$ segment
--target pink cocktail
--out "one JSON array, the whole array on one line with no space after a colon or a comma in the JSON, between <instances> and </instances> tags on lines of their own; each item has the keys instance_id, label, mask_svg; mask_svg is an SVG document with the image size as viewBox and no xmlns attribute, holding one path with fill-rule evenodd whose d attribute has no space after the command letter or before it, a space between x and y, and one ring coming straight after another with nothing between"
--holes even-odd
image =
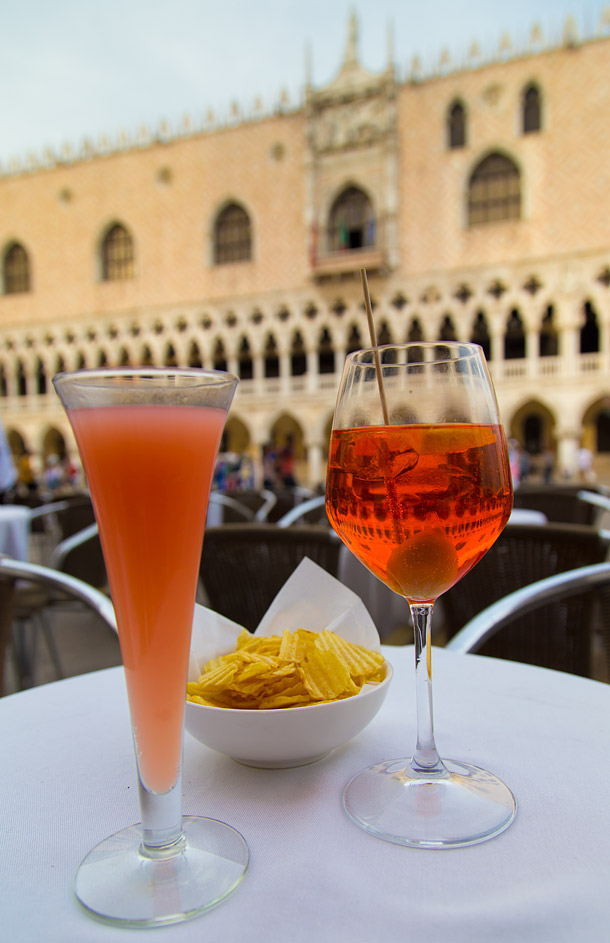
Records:
<instances>
[{"instance_id":1,"label":"pink cocktail","mask_svg":"<svg viewBox=\"0 0 610 943\"><path fill-rule=\"evenodd\" d=\"M220 439L237 380L217 371L148 369L137 370L100 370L61 374L53 380L74 431L94 505L117 621L139 774L142 826L126 829L97 846L82 863L76 878L76 897L92 912L110 922L137 926L176 922L196 915L232 891L244 874L248 858L246 843L231 827L209 819L181 815L181 763L185 697L192 623L209 492Z\"/></svg>"}]
</instances>

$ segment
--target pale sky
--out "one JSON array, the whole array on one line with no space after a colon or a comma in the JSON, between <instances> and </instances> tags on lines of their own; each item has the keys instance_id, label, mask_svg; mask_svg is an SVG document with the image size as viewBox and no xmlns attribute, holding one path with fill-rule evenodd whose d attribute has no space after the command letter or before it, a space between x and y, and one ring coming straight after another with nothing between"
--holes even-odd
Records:
<instances>
[{"instance_id":1,"label":"pale sky","mask_svg":"<svg viewBox=\"0 0 610 943\"><path fill-rule=\"evenodd\" d=\"M228 113L231 103L236 100L244 113L250 111L257 96L271 110L285 88L292 106L301 103L305 78L306 48L310 50L314 86L326 84L337 73L345 46L349 13L353 8L358 16L360 61L368 70L381 71L387 64L389 24L394 34L394 57L400 80L407 75L416 54L425 68L433 68L446 48L455 64L465 63L471 44L476 40L485 56L492 56L505 32L516 49L526 49L532 26L539 23L546 42L559 41L568 15L573 17L580 35L594 33L606 4L601 0L449 0L186 0L28 0L20 4L4 0L0 17L0 164L6 166L13 156L25 160L30 153L41 155L47 147L58 152L67 141L76 150L86 137L96 144L103 134L114 141L123 129L133 134L144 124L154 131L164 119L173 130L187 113L198 128L211 108L219 120Z\"/></svg>"}]
</instances>

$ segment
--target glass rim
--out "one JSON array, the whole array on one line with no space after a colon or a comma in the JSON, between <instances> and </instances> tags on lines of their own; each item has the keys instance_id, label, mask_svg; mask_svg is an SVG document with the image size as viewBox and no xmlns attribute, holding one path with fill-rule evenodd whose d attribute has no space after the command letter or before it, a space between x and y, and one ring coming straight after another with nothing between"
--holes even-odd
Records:
<instances>
[{"instance_id":1,"label":"glass rim","mask_svg":"<svg viewBox=\"0 0 610 943\"><path fill-rule=\"evenodd\" d=\"M206 378L216 379L219 383L224 382L230 383L239 382L239 377L232 373L211 368L183 367L133 367L125 366L119 367L83 368L70 371L60 371L53 376L52 381L54 385L61 384L65 381L76 381L80 379L84 381L106 380L114 378L129 377L136 379L149 379L153 381L156 379L174 377L191 377L195 380Z\"/></svg>"},{"instance_id":2,"label":"glass rim","mask_svg":"<svg viewBox=\"0 0 610 943\"><path fill-rule=\"evenodd\" d=\"M446 363L453 364L458 361L482 357L485 362L485 356L482 346L476 343L457 341L412 341L401 343L392 343L366 347L350 352L346 357L345 362L364 368L375 368L379 365L382 369L400 366L437 365ZM465 352L456 357L440 356L427 359L422 357L405 363L397 363L389 361L378 363L378 359L386 350L406 351L416 349L432 351L433 348L454 350L459 349Z\"/></svg>"}]
</instances>

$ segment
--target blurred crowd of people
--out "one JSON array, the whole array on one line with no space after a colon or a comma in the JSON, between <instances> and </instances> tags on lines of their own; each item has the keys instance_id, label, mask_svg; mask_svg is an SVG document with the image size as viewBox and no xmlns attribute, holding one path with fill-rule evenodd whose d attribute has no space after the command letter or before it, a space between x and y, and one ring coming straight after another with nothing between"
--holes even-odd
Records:
<instances>
[{"instance_id":1,"label":"blurred crowd of people","mask_svg":"<svg viewBox=\"0 0 610 943\"><path fill-rule=\"evenodd\" d=\"M26 448L17 457L12 454L4 428L0 423L0 504L24 501L39 497L46 501L79 490L83 485L81 470L67 455L63 457L51 453L46 456L41 467L32 457Z\"/></svg>"},{"instance_id":2,"label":"blurred crowd of people","mask_svg":"<svg viewBox=\"0 0 610 943\"><path fill-rule=\"evenodd\" d=\"M215 489L227 492L251 490L261 486L271 491L292 489L297 486L294 443L292 437L288 436L285 444L281 447L271 443L264 446L262 457L262 469L257 466L249 454L239 454L229 451L220 451L216 463L213 484Z\"/></svg>"}]
</instances>

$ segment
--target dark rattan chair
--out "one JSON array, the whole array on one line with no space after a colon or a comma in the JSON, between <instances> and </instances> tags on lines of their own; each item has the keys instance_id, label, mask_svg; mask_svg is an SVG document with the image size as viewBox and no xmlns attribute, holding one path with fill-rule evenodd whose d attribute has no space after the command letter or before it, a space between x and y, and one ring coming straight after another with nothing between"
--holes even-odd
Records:
<instances>
[{"instance_id":1,"label":"dark rattan chair","mask_svg":"<svg viewBox=\"0 0 610 943\"><path fill-rule=\"evenodd\" d=\"M336 577L341 543L330 528L304 525L280 528L273 524L251 524L230 524L206 528L200 570L200 580L208 606L253 632L280 589L304 557L308 557Z\"/></svg>"},{"instance_id":2,"label":"dark rattan chair","mask_svg":"<svg viewBox=\"0 0 610 943\"><path fill-rule=\"evenodd\" d=\"M446 649L461 653L484 653L488 643L510 632L526 618L532 618L535 624L532 631L537 635L548 633L544 666L592 677L596 675L593 647L594 641L593 633L597 627L603 646L607 673L610 669L610 638L607 602L610 591L610 563L602 563L567 571L530 584L501 599L475 616L447 644ZM602 604L596 614L600 621L588 620L572 621L566 628L566 639L557 644L556 634L545 613L576 598L586 598L589 611L594 603ZM521 660L521 649L518 645L511 653L513 660ZM566 657L566 649L570 649L570 656Z\"/></svg>"},{"instance_id":3,"label":"dark rattan chair","mask_svg":"<svg viewBox=\"0 0 610 943\"><path fill-rule=\"evenodd\" d=\"M551 523L544 525L508 525L495 544L475 567L459 582L441 597L440 605L444 618L446 637L451 639L480 612L516 590L542 579L580 567L604 562L608 558L608 534L587 526ZM480 653L568 671L587 676L589 672L589 653L582 643L583 627L591 624L593 601L591 595L580 595L556 601L535 613L526 615L501 633L490 638L480 649Z\"/></svg>"}]
</instances>

